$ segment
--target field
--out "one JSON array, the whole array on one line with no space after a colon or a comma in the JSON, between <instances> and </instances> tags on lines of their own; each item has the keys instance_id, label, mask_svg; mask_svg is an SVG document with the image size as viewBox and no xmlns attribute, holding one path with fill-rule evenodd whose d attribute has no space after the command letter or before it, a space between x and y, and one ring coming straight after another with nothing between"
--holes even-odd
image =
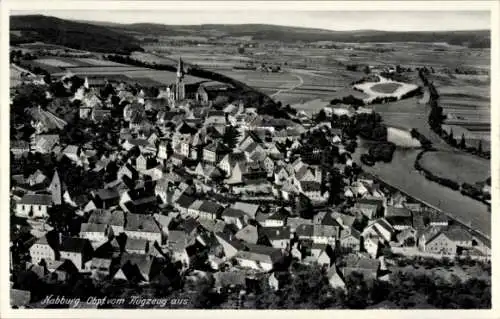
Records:
<instances>
[{"instance_id":1,"label":"field","mask_svg":"<svg viewBox=\"0 0 500 319\"><path fill-rule=\"evenodd\" d=\"M396 128L397 127L388 127L387 130L387 137L388 141L393 143L397 146L404 148L417 148L422 147L420 143L417 139L413 138L408 130Z\"/></svg>"},{"instance_id":2,"label":"field","mask_svg":"<svg viewBox=\"0 0 500 319\"><path fill-rule=\"evenodd\" d=\"M472 184L486 180L491 174L489 161L483 159L478 157L471 156L467 154L446 152L428 152L423 155L420 161L420 163L424 169L428 170L437 176L457 181L459 183L467 183Z\"/></svg>"},{"instance_id":3,"label":"field","mask_svg":"<svg viewBox=\"0 0 500 319\"><path fill-rule=\"evenodd\" d=\"M35 67L39 67L49 72L53 77L61 77L65 75L69 72L79 76L87 76L93 78L105 78L107 77L117 79L121 76L125 76L125 79L132 79L145 86L158 86L171 84L176 81L176 72L153 70L141 67L131 66L95 58L80 58L58 57L52 57L28 61L25 62ZM206 80L204 79L187 75L184 80L186 84L194 83Z\"/></svg>"},{"instance_id":4,"label":"field","mask_svg":"<svg viewBox=\"0 0 500 319\"><path fill-rule=\"evenodd\" d=\"M368 102L376 98L381 97L396 97L399 99L405 94L416 89L418 86L414 84L398 82L386 79L380 76L380 82L366 82L354 85L355 88L362 91L369 96L363 100Z\"/></svg>"},{"instance_id":5,"label":"field","mask_svg":"<svg viewBox=\"0 0 500 319\"><path fill-rule=\"evenodd\" d=\"M463 133L466 140L466 145L478 147L480 140L483 150L490 150L491 119L490 82L489 76L481 75L455 75L437 74L432 77L440 96L439 103L443 108L443 112L447 117L444 123L448 131L451 126L455 137L460 139Z\"/></svg>"},{"instance_id":6,"label":"field","mask_svg":"<svg viewBox=\"0 0 500 319\"><path fill-rule=\"evenodd\" d=\"M400 86L401 88L401 84L394 82L388 82L390 83L386 83L376 84L371 87L371 90L380 93L389 94L394 93Z\"/></svg>"}]
</instances>

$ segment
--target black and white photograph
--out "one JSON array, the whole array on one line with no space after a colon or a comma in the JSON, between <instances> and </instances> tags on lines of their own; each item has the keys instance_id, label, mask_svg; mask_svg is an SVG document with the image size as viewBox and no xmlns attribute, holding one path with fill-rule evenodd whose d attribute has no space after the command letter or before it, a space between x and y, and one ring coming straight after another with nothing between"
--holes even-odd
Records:
<instances>
[{"instance_id":1,"label":"black and white photograph","mask_svg":"<svg viewBox=\"0 0 500 319\"><path fill-rule=\"evenodd\" d=\"M123 2L74 2L15 6L10 0L2 16L5 58L1 67L6 96L2 95L3 145L4 203L2 248L10 315L27 309L58 310L162 309L293 310L494 309L492 295L492 217L498 159L492 161L496 136L491 88L498 50L496 1L474 3L445 1L444 8L431 0L420 7L388 6L384 1L353 4L278 2L268 8L264 2L216 3Z\"/></svg>"}]
</instances>

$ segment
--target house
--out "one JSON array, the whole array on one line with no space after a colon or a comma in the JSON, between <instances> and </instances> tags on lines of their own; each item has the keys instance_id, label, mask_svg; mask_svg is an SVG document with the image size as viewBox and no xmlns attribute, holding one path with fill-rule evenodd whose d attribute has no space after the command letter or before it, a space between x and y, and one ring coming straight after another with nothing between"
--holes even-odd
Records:
<instances>
[{"instance_id":1,"label":"house","mask_svg":"<svg viewBox=\"0 0 500 319\"><path fill-rule=\"evenodd\" d=\"M162 237L162 233L160 228L152 216L146 215L133 214L129 213L126 217L126 223L124 231L128 238L143 239L149 241L153 244L154 242L161 243Z\"/></svg>"},{"instance_id":2,"label":"house","mask_svg":"<svg viewBox=\"0 0 500 319\"><path fill-rule=\"evenodd\" d=\"M236 233L235 236L236 238L244 241L248 243L255 244L257 243L259 237L258 234L257 227L251 225L247 225Z\"/></svg>"},{"instance_id":3,"label":"house","mask_svg":"<svg viewBox=\"0 0 500 319\"><path fill-rule=\"evenodd\" d=\"M292 233L295 233L299 227L299 226L304 225L311 225L313 224L312 220L299 217L290 217L288 218L287 219L287 226L289 226Z\"/></svg>"},{"instance_id":4,"label":"house","mask_svg":"<svg viewBox=\"0 0 500 319\"><path fill-rule=\"evenodd\" d=\"M314 243L319 243L332 244L334 245L336 240L339 238L340 234L340 227L336 226L328 225L313 225L313 228L312 239Z\"/></svg>"},{"instance_id":5,"label":"house","mask_svg":"<svg viewBox=\"0 0 500 319\"><path fill-rule=\"evenodd\" d=\"M235 291L239 291L246 287L246 276L243 272L239 271L228 271L224 272L217 272L213 275L214 277L214 285L216 290L220 293L225 289Z\"/></svg>"},{"instance_id":6,"label":"house","mask_svg":"<svg viewBox=\"0 0 500 319\"><path fill-rule=\"evenodd\" d=\"M206 182L223 176L223 172L217 167L210 164L204 164L201 162L199 162L195 170L195 174L203 178Z\"/></svg>"},{"instance_id":7,"label":"house","mask_svg":"<svg viewBox=\"0 0 500 319\"><path fill-rule=\"evenodd\" d=\"M321 191L321 183L314 181L302 181L298 183L299 189L299 190L307 197L311 200L314 201L322 202L328 200L329 195L328 191L327 191L323 193Z\"/></svg>"},{"instance_id":8,"label":"house","mask_svg":"<svg viewBox=\"0 0 500 319\"><path fill-rule=\"evenodd\" d=\"M379 246L380 241L379 241L378 237L368 237L364 239L363 243L365 251L369 254L371 258L375 258L378 256L380 245Z\"/></svg>"},{"instance_id":9,"label":"house","mask_svg":"<svg viewBox=\"0 0 500 319\"><path fill-rule=\"evenodd\" d=\"M278 209L273 213L272 213L260 224L264 227L282 227L286 225L287 217L288 217L288 213L285 209L281 208L283 209Z\"/></svg>"},{"instance_id":10,"label":"house","mask_svg":"<svg viewBox=\"0 0 500 319\"><path fill-rule=\"evenodd\" d=\"M343 279L339 270L335 264L333 264L328 270L327 275L328 281L331 287L335 289L340 289L345 291L346 289L346 285L344 279Z\"/></svg>"},{"instance_id":11,"label":"house","mask_svg":"<svg viewBox=\"0 0 500 319\"><path fill-rule=\"evenodd\" d=\"M373 221L366 226L362 233L362 234L365 239L371 237L377 238L384 242L388 243L394 238L396 233L394 229L388 221L384 218L380 218Z\"/></svg>"},{"instance_id":12,"label":"house","mask_svg":"<svg viewBox=\"0 0 500 319\"><path fill-rule=\"evenodd\" d=\"M235 203L230 206L230 207L234 209L243 211L250 219L255 219L257 212L262 211L263 209L260 205L247 203L243 202L235 202Z\"/></svg>"},{"instance_id":13,"label":"house","mask_svg":"<svg viewBox=\"0 0 500 319\"><path fill-rule=\"evenodd\" d=\"M93 276L98 278L102 278L108 276L110 273L111 269L112 259L110 258L103 258L95 257L91 259L90 268L90 272L91 270Z\"/></svg>"},{"instance_id":14,"label":"house","mask_svg":"<svg viewBox=\"0 0 500 319\"><path fill-rule=\"evenodd\" d=\"M171 212L167 215L159 214L154 214L153 216L156 221L160 227L162 232L164 236L167 236L169 232L169 227L173 220L177 218L179 213Z\"/></svg>"},{"instance_id":15,"label":"house","mask_svg":"<svg viewBox=\"0 0 500 319\"><path fill-rule=\"evenodd\" d=\"M399 232L396 236L396 241L399 245L408 247L412 247L416 246L417 242L417 230L415 230L412 226L411 228L407 228Z\"/></svg>"},{"instance_id":16,"label":"house","mask_svg":"<svg viewBox=\"0 0 500 319\"><path fill-rule=\"evenodd\" d=\"M357 255L349 254L345 259L345 266L341 269L343 278L346 278L353 273L358 273L362 275L365 280L377 280L378 274L380 267L380 262L378 259L374 259L355 256Z\"/></svg>"},{"instance_id":17,"label":"house","mask_svg":"<svg viewBox=\"0 0 500 319\"><path fill-rule=\"evenodd\" d=\"M79 271L72 261L68 259L62 259L60 260L45 260L45 267L51 275L56 277L58 281L64 281L68 280L70 276L76 275Z\"/></svg>"},{"instance_id":18,"label":"house","mask_svg":"<svg viewBox=\"0 0 500 319\"><path fill-rule=\"evenodd\" d=\"M75 145L67 145L62 152L63 156L64 155L72 161L78 163L80 163L81 159L80 158L81 152L81 148Z\"/></svg>"},{"instance_id":19,"label":"house","mask_svg":"<svg viewBox=\"0 0 500 319\"><path fill-rule=\"evenodd\" d=\"M11 152L15 155L13 156L19 157L26 153L30 152L30 143L27 142L22 140L11 140L10 143L10 152Z\"/></svg>"},{"instance_id":20,"label":"house","mask_svg":"<svg viewBox=\"0 0 500 319\"><path fill-rule=\"evenodd\" d=\"M454 226L446 229L438 233L433 237L428 240L425 245L425 251L433 253L449 255L455 255L459 252L459 248L472 248L472 236L470 232L459 226Z\"/></svg>"},{"instance_id":21,"label":"house","mask_svg":"<svg viewBox=\"0 0 500 319\"><path fill-rule=\"evenodd\" d=\"M216 142L214 142L209 144L203 148L203 160L210 163L218 163L225 155L229 153L230 149L229 151L222 143Z\"/></svg>"},{"instance_id":22,"label":"house","mask_svg":"<svg viewBox=\"0 0 500 319\"><path fill-rule=\"evenodd\" d=\"M262 271L268 271L272 270L275 264L282 258L282 254L280 249L278 249L266 246L257 245L253 245L247 250L240 250L234 257L239 265L242 267Z\"/></svg>"},{"instance_id":23,"label":"house","mask_svg":"<svg viewBox=\"0 0 500 319\"><path fill-rule=\"evenodd\" d=\"M221 215L222 221L223 219L226 224L231 224L236 225L237 229L242 229L245 224L246 224L249 217L242 210L231 208L233 207L227 207L222 211Z\"/></svg>"},{"instance_id":24,"label":"house","mask_svg":"<svg viewBox=\"0 0 500 319\"><path fill-rule=\"evenodd\" d=\"M259 233L259 237L265 239L272 247L281 249L285 249L290 246L291 233L289 227L279 226L281 227L266 227L260 228Z\"/></svg>"},{"instance_id":25,"label":"house","mask_svg":"<svg viewBox=\"0 0 500 319\"><path fill-rule=\"evenodd\" d=\"M51 152L53 150L55 146L59 144L60 140L60 139L59 135L55 134L36 134L38 135L34 135L31 141L31 148L33 152L38 152L42 154L46 154Z\"/></svg>"},{"instance_id":26,"label":"house","mask_svg":"<svg viewBox=\"0 0 500 319\"><path fill-rule=\"evenodd\" d=\"M407 217L411 218L412 216L411 210L408 209L408 208L401 206L402 207L390 206L388 205L386 208L384 217L385 216L386 218L393 217Z\"/></svg>"},{"instance_id":27,"label":"house","mask_svg":"<svg viewBox=\"0 0 500 319\"><path fill-rule=\"evenodd\" d=\"M142 172L143 173L148 170L154 167L158 164L154 158L150 156L145 156L141 154L136 158L136 168L138 172Z\"/></svg>"},{"instance_id":28,"label":"house","mask_svg":"<svg viewBox=\"0 0 500 319\"><path fill-rule=\"evenodd\" d=\"M189 245L193 243L193 238L189 236L186 232L178 230L170 230L167 241L167 249L171 252L172 256L172 260L175 262L180 262L184 267L188 267L190 261L189 256L186 249Z\"/></svg>"},{"instance_id":29,"label":"house","mask_svg":"<svg viewBox=\"0 0 500 319\"><path fill-rule=\"evenodd\" d=\"M47 176L45 176L38 168L35 172L28 177L27 182L30 186L35 186L40 185L44 186L47 184L48 180Z\"/></svg>"},{"instance_id":30,"label":"house","mask_svg":"<svg viewBox=\"0 0 500 319\"><path fill-rule=\"evenodd\" d=\"M10 288L10 307L15 308L19 308L21 309L25 307L30 303L31 299L31 292L27 290L16 289Z\"/></svg>"},{"instance_id":31,"label":"house","mask_svg":"<svg viewBox=\"0 0 500 319\"><path fill-rule=\"evenodd\" d=\"M361 238L361 233L357 230L354 228L350 227L346 227L341 230L341 235L339 240L340 244L341 247L347 250L358 251L360 250Z\"/></svg>"},{"instance_id":32,"label":"house","mask_svg":"<svg viewBox=\"0 0 500 319\"><path fill-rule=\"evenodd\" d=\"M108 241L109 237L113 235L111 227L105 224L82 223L80 230L80 237L88 239L92 242L101 243Z\"/></svg>"},{"instance_id":33,"label":"house","mask_svg":"<svg viewBox=\"0 0 500 319\"><path fill-rule=\"evenodd\" d=\"M427 242L441 232L441 231L445 229L445 227L439 226L428 226L418 231L417 235L418 239L418 246L420 250L425 251L426 251L426 246Z\"/></svg>"},{"instance_id":34,"label":"house","mask_svg":"<svg viewBox=\"0 0 500 319\"><path fill-rule=\"evenodd\" d=\"M148 282L158 275L161 269L162 268L157 266L159 262L157 258L148 255L138 254L132 254L126 253L121 256L118 271L111 277L115 280L137 281L140 282Z\"/></svg>"},{"instance_id":35,"label":"house","mask_svg":"<svg viewBox=\"0 0 500 319\"><path fill-rule=\"evenodd\" d=\"M413 220L412 216L411 215L409 216L392 216L386 217L386 219L391 225L395 230L400 231L407 229L412 228Z\"/></svg>"},{"instance_id":36,"label":"house","mask_svg":"<svg viewBox=\"0 0 500 319\"><path fill-rule=\"evenodd\" d=\"M327 245L329 244L323 244L313 243L310 247L310 256L305 259L307 260L311 260L315 262L320 265L325 265L329 266L331 264L331 260L329 255L329 251L331 251L331 246Z\"/></svg>"},{"instance_id":37,"label":"house","mask_svg":"<svg viewBox=\"0 0 500 319\"><path fill-rule=\"evenodd\" d=\"M168 150L169 146L168 142L164 141L161 141L158 146L158 151L156 155L156 158L161 161L169 159L168 158Z\"/></svg>"},{"instance_id":38,"label":"house","mask_svg":"<svg viewBox=\"0 0 500 319\"><path fill-rule=\"evenodd\" d=\"M203 203L203 201L201 200L195 200L195 201L191 203L187 210L187 215L194 218L198 218L199 216L199 209Z\"/></svg>"},{"instance_id":39,"label":"house","mask_svg":"<svg viewBox=\"0 0 500 319\"><path fill-rule=\"evenodd\" d=\"M89 240L84 238L66 237L67 238L62 238L60 246L60 258L65 259L70 259L80 272L89 270L86 266L87 262L92 259L93 248ZM90 267L90 265L87 266Z\"/></svg>"},{"instance_id":40,"label":"house","mask_svg":"<svg viewBox=\"0 0 500 319\"><path fill-rule=\"evenodd\" d=\"M174 208L175 208L182 214L187 214L188 212L188 210L191 205L195 200L195 198L182 194L174 203Z\"/></svg>"},{"instance_id":41,"label":"house","mask_svg":"<svg viewBox=\"0 0 500 319\"><path fill-rule=\"evenodd\" d=\"M56 257L56 253L49 243L46 236L43 236L38 239L29 249L30 254L32 262L33 263L38 264L42 259L45 260L50 260L48 259L54 260Z\"/></svg>"},{"instance_id":42,"label":"house","mask_svg":"<svg viewBox=\"0 0 500 319\"><path fill-rule=\"evenodd\" d=\"M361 198L357 200L355 204L355 208L357 209L365 216L370 220L377 218L382 216L383 212L383 200L375 198Z\"/></svg>"},{"instance_id":43,"label":"house","mask_svg":"<svg viewBox=\"0 0 500 319\"><path fill-rule=\"evenodd\" d=\"M26 218L49 218L48 210L52 205L52 196L43 194L25 194L20 201L16 203L16 216Z\"/></svg>"},{"instance_id":44,"label":"house","mask_svg":"<svg viewBox=\"0 0 500 319\"><path fill-rule=\"evenodd\" d=\"M149 253L150 249L150 242L147 240L140 238L127 238L125 245L125 250L127 253L140 254L145 254Z\"/></svg>"},{"instance_id":45,"label":"house","mask_svg":"<svg viewBox=\"0 0 500 319\"><path fill-rule=\"evenodd\" d=\"M199 218L201 219L205 219L214 220L219 216L223 209L223 206L213 201L204 200L199 208Z\"/></svg>"},{"instance_id":46,"label":"house","mask_svg":"<svg viewBox=\"0 0 500 319\"><path fill-rule=\"evenodd\" d=\"M112 188L103 188L105 189L100 189L93 191L92 192L92 196L93 194L94 201L97 205L98 206L105 209L110 207L117 206L119 203L120 197L120 193L116 190Z\"/></svg>"},{"instance_id":47,"label":"house","mask_svg":"<svg viewBox=\"0 0 500 319\"><path fill-rule=\"evenodd\" d=\"M109 228L108 233L112 233L114 236L118 235L124 231L125 220L125 216L123 211L119 210L109 211L110 210L97 209L92 212L87 223L92 224L100 224L109 225L110 229Z\"/></svg>"},{"instance_id":48,"label":"house","mask_svg":"<svg viewBox=\"0 0 500 319\"><path fill-rule=\"evenodd\" d=\"M242 248L243 250L243 244L238 240L230 233L229 234L221 232L216 232L215 236L219 244L222 246L225 257L229 259L230 258L234 257Z\"/></svg>"},{"instance_id":49,"label":"house","mask_svg":"<svg viewBox=\"0 0 500 319\"><path fill-rule=\"evenodd\" d=\"M219 163L218 166L225 172L227 176L231 176L232 175L232 171L237 163L246 163L247 159L244 153L242 152L237 152L235 153L230 153L225 155Z\"/></svg>"}]
</instances>

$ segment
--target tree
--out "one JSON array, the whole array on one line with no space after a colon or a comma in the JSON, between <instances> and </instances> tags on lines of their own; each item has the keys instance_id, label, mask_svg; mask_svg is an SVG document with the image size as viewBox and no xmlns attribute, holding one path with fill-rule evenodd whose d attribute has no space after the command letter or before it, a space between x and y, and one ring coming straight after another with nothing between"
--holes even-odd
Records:
<instances>
[{"instance_id":1,"label":"tree","mask_svg":"<svg viewBox=\"0 0 500 319\"><path fill-rule=\"evenodd\" d=\"M479 140L478 147L478 153L481 154L482 154L483 151L482 146L482 140Z\"/></svg>"},{"instance_id":2,"label":"tree","mask_svg":"<svg viewBox=\"0 0 500 319\"><path fill-rule=\"evenodd\" d=\"M316 122L323 122L327 120L327 117L325 112L322 108L322 110L320 110L315 119Z\"/></svg>"},{"instance_id":3,"label":"tree","mask_svg":"<svg viewBox=\"0 0 500 319\"><path fill-rule=\"evenodd\" d=\"M466 147L465 137L464 133L462 133L461 140L459 146L461 149L465 149Z\"/></svg>"},{"instance_id":4,"label":"tree","mask_svg":"<svg viewBox=\"0 0 500 319\"><path fill-rule=\"evenodd\" d=\"M239 136L240 136L240 132L233 126L231 125L226 128L222 140L225 145L229 148L232 149L237 145Z\"/></svg>"},{"instance_id":5,"label":"tree","mask_svg":"<svg viewBox=\"0 0 500 319\"><path fill-rule=\"evenodd\" d=\"M333 169L330 171L329 178L329 196L328 203L331 204L338 204L342 201L342 197L344 188L343 176L342 175L338 170L339 169Z\"/></svg>"},{"instance_id":6,"label":"tree","mask_svg":"<svg viewBox=\"0 0 500 319\"><path fill-rule=\"evenodd\" d=\"M365 69L363 70L366 75L367 73L367 75L371 73L370 67L367 65L363 68Z\"/></svg>"}]
</instances>

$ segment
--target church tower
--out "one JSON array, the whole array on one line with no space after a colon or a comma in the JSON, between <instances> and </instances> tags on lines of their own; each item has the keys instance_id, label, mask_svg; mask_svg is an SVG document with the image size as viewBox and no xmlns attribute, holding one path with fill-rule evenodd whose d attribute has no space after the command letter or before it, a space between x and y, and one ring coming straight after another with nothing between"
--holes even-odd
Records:
<instances>
[{"instance_id":1,"label":"church tower","mask_svg":"<svg viewBox=\"0 0 500 319\"><path fill-rule=\"evenodd\" d=\"M184 69L183 62L181 57L179 57L179 59L177 69L177 74L175 92L175 100L179 101L185 99L185 85L183 80L184 78Z\"/></svg>"},{"instance_id":2,"label":"church tower","mask_svg":"<svg viewBox=\"0 0 500 319\"><path fill-rule=\"evenodd\" d=\"M58 173L56 169L52 180L51 183L48 188L52 195L52 201L54 205L61 205L62 203L62 190L61 181L58 175Z\"/></svg>"}]
</instances>

